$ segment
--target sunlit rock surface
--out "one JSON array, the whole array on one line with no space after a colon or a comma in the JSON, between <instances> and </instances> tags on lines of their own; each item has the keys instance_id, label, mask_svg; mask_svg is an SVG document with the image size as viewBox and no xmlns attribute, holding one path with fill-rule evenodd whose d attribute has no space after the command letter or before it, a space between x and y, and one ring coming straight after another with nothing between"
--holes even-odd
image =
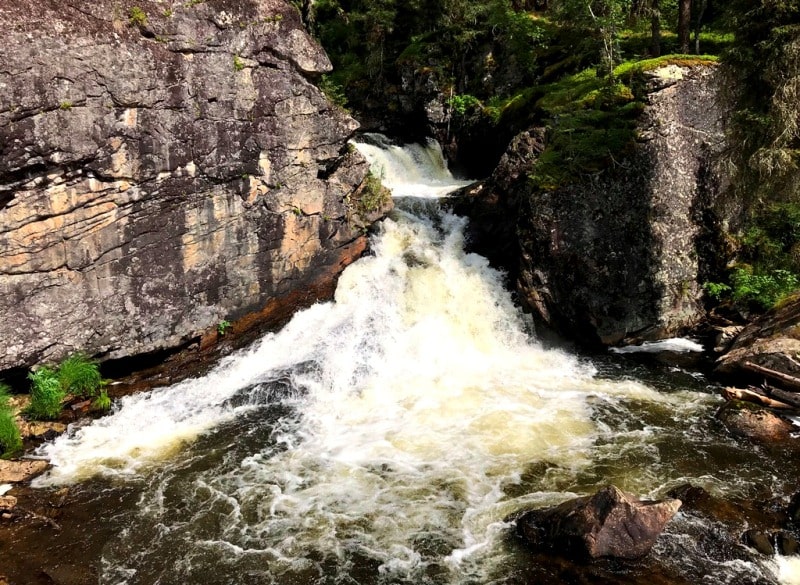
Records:
<instances>
[{"instance_id":1,"label":"sunlit rock surface","mask_svg":"<svg viewBox=\"0 0 800 585\"><path fill-rule=\"evenodd\" d=\"M114 358L183 345L226 321L265 322L331 294L336 275L364 250L363 226L386 210L359 205L367 164L346 146L358 123L327 101L312 82L331 67L326 55L304 31L294 7L280 0L115 3L108 0L79 4L0 0L0 24L5 32L0 52L0 301L0 369L28 365L79 350Z\"/></svg>"}]
</instances>

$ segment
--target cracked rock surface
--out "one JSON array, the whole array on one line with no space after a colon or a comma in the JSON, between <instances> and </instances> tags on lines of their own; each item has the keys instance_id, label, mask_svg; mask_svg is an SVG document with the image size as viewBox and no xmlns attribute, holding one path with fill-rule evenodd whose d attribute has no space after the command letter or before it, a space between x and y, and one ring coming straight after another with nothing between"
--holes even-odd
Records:
<instances>
[{"instance_id":1,"label":"cracked rock surface","mask_svg":"<svg viewBox=\"0 0 800 585\"><path fill-rule=\"evenodd\" d=\"M295 309L323 297L341 270L364 250L363 227L387 210L359 211L358 201L368 167L363 158L346 146L358 123L325 99L313 81L331 68L326 55L305 32L295 9L283 0L208 0L203 2L82 0L0 0L0 23L5 33L0 50L0 315L0 370L57 359L77 349L113 359L178 346L215 328L222 320L270 319L264 307L290 303Z\"/></svg>"}]
</instances>

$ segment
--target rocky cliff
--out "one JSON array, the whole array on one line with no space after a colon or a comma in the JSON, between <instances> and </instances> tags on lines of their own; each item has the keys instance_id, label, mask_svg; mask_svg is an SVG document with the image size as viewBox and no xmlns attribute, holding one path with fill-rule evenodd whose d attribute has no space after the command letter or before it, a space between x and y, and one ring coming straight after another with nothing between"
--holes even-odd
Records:
<instances>
[{"instance_id":1,"label":"rocky cliff","mask_svg":"<svg viewBox=\"0 0 800 585\"><path fill-rule=\"evenodd\" d=\"M535 128L516 137L491 179L461 204L460 210L478 209L477 224L488 216L490 225L502 225L497 216L518 217L514 233L495 228L496 241L479 226L476 239L516 252L508 267L516 277L520 298L541 321L562 332L590 343L610 344L660 338L681 332L695 325L705 314L700 301L707 262L718 256L711 251L720 225L717 207L723 182L715 162L723 146L722 112L716 100L717 74L713 66L680 67L672 65L644 73L645 92L643 113L639 116L633 144L626 151L616 154L604 169L575 177L558 187L536 188L529 179L547 142L547 132Z\"/></svg>"},{"instance_id":2,"label":"rocky cliff","mask_svg":"<svg viewBox=\"0 0 800 585\"><path fill-rule=\"evenodd\" d=\"M283 0L97 1L0 0L0 25L5 35L0 51L0 331L0 370L57 358L76 349L108 357L121 357L178 346L214 330L225 319L236 327L263 322L328 295L339 272L365 249L364 226L387 210L381 194L367 193L365 160L345 144L358 123L326 100L313 81L331 66L325 54L303 30L297 11Z\"/></svg>"}]
</instances>

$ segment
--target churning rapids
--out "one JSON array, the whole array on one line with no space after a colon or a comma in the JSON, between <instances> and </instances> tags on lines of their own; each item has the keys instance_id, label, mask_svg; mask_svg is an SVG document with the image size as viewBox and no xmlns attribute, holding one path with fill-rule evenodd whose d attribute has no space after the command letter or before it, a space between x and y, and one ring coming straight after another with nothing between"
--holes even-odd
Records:
<instances>
[{"instance_id":1,"label":"churning rapids","mask_svg":"<svg viewBox=\"0 0 800 585\"><path fill-rule=\"evenodd\" d=\"M523 508L553 504L611 483L641 496L661 497L668 489L689 481L714 493L749 497L764 488L779 494L791 492L793 477L782 477L758 451L744 448L708 423L719 401L699 377L675 370L672 383L615 358L583 359L538 343L503 285L503 278L484 258L464 252L464 219L439 211L434 198L462 184L450 176L435 145L398 147L376 137L359 146L397 198L398 208L373 235L371 253L348 268L340 280L334 301L299 312L284 329L223 360L208 376L120 400L113 413L42 448L55 467L37 483L41 487L82 482L96 490L92 505L105 510L119 505L118 492L134 492L136 502L110 516L112 538L101 544L100 582L104 584L415 584L564 583L516 543L504 518ZM646 561L608 574L621 583L647 582L657 565L679 583L792 583L792 566L777 559L755 562L713 557L697 545L698 521L679 513Z\"/></svg>"}]
</instances>

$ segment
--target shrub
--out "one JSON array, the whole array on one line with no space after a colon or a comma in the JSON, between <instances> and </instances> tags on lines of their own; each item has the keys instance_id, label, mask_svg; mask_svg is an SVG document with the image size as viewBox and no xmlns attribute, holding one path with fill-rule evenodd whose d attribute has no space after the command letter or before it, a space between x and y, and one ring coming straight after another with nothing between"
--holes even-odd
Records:
<instances>
[{"instance_id":1,"label":"shrub","mask_svg":"<svg viewBox=\"0 0 800 585\"><path fill-rule=\"evenodd\" d=\"M57 369L57 377L63 392L86 398L98 396L106 382L101 376L98 364L81 353L76 353L63 360Z\"/></svg>"},{"instance_id":2,"label":"shrub","mask_svg":"<svg viewBox=\"0 0 800 585\"><path fill-rule=\"evenodd\" d=\"M135 6L130 9L128 14L129 18L129 25L134 26L141 27L147 25L147 15L139 6Z\"/></svg>"},{"instance_id":3,"label":"shrub","mask_svg":"<svg viewBox=\"0 0 800 585\"><path fill-rule=\"evenodd\" d=\"M48 420L57 418L61 411L61 404L66 395L59 380L56 371L46 366L42 366L29 374L28 378L31 383L31 402L24 412L36 420Z\"/></svg>"},{"instance_id":4,"label":"shrub","mask_svg":"<svg viewBox=\"0 0 800 585\"><path fill-rule=\"evenodd\" d=\"M13 456L22 449L22 441L19 429L16 423L13 411L10 402L9 389L7 385L0 383L0 458L8 458Z\"/></svg>"},{"instance_id":5,"label":"shrub","mask_svg":"<svg viewBox=\"0 0 800 585\"><path fill-rule=\"evenodd\" d=\"M92 405L96 410L104 411L110 409L111 405L111 400L108 395L104 388L102 389L96 398L93 400Z\"/></svg>"},{"instance_id":6,"label":"shrub","mask_svg":"<svg viewBox=\"0 0 800 585\"><path fill-rule=\"evenodd\" d=\"M777 269L764 273L756 272L749 266L735 268L729 276L730 284L709 282L703 284L708 296L718 301L729 299L735 304L745 309L752 309L763 311L771 308L800 288L800 276L788 270Z\"/></svg>"},{"instance_id":7,"label":"shrub","mask_svg":"<svg viewBox=\"0 0 800 585\"><path fill-rule=\"evenodd\" d=\"M235 71L238 72L244 69L245 68L245 64L242 59L238 55L234 54L233 57L233 66Z\"/></svg>"}]
</instances>

